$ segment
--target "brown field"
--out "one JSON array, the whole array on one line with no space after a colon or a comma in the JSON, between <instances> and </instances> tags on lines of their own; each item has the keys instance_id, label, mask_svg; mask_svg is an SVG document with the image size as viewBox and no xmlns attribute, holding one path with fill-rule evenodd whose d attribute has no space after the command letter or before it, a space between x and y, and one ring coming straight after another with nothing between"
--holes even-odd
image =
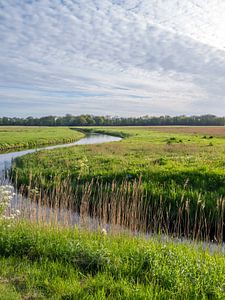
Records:
<instances>
[{"instance_id":1,"label":"brown field","mask_svg":"<svg viewBox=\"0 0 225 300\"><path fill-rule=\"evenodd\" d=\"M209 135L225 137L225 126L148 126L149 130L155 131L177 133L185 133L197 135L201 134L204 135ZM137 128L138 127L134 128L137 129Z\"/></svg>"}]
</instances>

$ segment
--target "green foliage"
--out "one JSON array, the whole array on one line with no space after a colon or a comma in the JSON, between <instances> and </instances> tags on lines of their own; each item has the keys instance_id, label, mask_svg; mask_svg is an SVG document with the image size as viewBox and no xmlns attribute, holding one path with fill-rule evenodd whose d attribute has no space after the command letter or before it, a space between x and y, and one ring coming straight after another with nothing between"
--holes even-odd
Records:
<instances>
[{"instance_id":1,"label":"green foliage","mask_svg":"<svg viewBox=\"0 0 225 300\"><path fill-rule=\"evenodd\" d=\"M224 126L225 122L225 117L218 117L214 115L190 116L186 116L184 115L172 117L170 116L164 116L156 117L152 116L134 117L115 117L101 116L85 115L75 116L68 114L62 117L49 116L38 118L29 117L27 118L10 118L6 117L0 118L0 125L10 125L41 126L104 126L166 126L176 125L195 126Z\"/></svg>"},{"instance_id":2,"label":"green foliage","mask_svg":"<svg viewBox=\"0 0 225 300\"><path fill-rule=\"evenodd\" d=\"M4 229L0 224L0 261L1 265L0 274L1 282L4 282L4 290L6 295L18 295L25 298L39 297L58 299L195 299L224 299L225 294L225 263L224 254L215 248L213 253L199 245L184 243L179 244L163 241L155 238L147 239L143 237L134 237L123 234L118 236L112 235L103 236L99 233L80 231L76 229L58 229L23 223ZM2 287L0 283L0 291Z\"/></svg>"}]
</instances>

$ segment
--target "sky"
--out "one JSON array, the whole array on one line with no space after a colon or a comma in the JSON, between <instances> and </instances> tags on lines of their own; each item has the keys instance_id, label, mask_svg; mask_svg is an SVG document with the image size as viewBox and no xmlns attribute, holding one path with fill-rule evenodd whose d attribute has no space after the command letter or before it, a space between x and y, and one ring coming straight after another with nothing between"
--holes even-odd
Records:
<instances>
[{"instance_id":1,"label":"sky","mask_svg":"<svg viewBox=\"0 0 225 300\"><path fill-rule=\"evenodd\" d=\"M0 116L18 117L52 115L63 115L69 113L74 115L85 114L123 116L162 115L187 115L206 114L225 115L225 0L219 0L22 0L0 0Z\"/></svg>"}]
</instances>

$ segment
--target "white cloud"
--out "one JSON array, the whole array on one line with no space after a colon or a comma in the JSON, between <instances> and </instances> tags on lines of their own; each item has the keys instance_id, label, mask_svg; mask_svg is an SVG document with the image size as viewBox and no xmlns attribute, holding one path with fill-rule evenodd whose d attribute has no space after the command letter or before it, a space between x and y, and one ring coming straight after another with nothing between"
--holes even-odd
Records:
<instances>
[{"instance_id":1,"label":"white cloud","mask_svg":"<svg viewBox=\"0 0 225 300\"><path fill-rule=\"evenodd\" d=\"M186 0L145 0L141 1L133 0L87 0L83 1L69 0L16 0L0 1L0 99L1 115L40 115L47 114L84 113L126 115L159 114L184 114L206 113L225 114L225 59L223 31L225 27L225 5L223 0Z\"/></svg>"}]
</instances>

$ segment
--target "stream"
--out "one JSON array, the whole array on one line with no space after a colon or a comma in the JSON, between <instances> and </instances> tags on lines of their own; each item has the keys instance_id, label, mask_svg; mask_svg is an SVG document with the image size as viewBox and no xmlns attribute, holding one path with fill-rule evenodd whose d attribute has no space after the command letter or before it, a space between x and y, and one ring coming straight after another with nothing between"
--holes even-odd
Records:
<instances>
[{"instance_id":1,"label":"stream","mask_svg":"<svg viewBox=\"0 0 225 300\"><path fill-rule=\"evenodd\" d=\"M102 134L91 134L75 142L71 143L60 144L51 146L47 146L38 148L29 149L16 151L17 152L0 153L0 184L4 182L5 180L5 174L11 167L13 159L20 157L27 154L32 153L43 150L49 150L69 147L77 145L99 144L104 143L120 141L122 138L119 137Z\"/></svg>"}]
</instances>

